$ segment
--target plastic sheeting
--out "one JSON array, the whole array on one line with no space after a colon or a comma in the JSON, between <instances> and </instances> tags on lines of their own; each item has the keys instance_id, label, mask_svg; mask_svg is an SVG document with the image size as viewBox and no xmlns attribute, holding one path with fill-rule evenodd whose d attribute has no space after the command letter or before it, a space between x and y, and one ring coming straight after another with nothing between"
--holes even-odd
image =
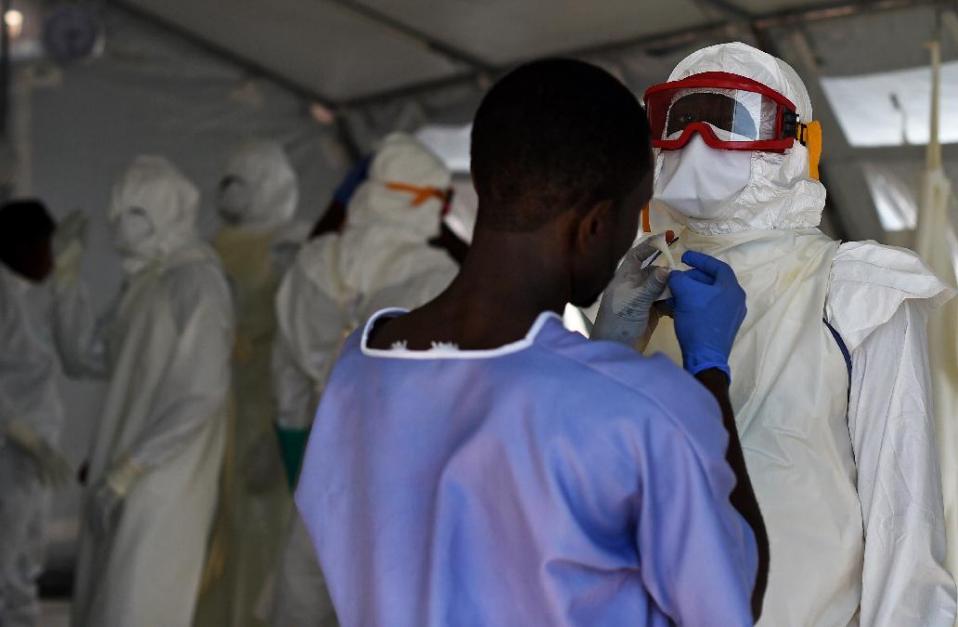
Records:
<instances>
[{"instance_id":1,"label":"plastic sheeting","mask_svg":"<svg viewBox=\"0 0 958 627\"><path fill-rule=\"evenodd\" d=\"M947 566L954 577L958 572L958 301L953 299L930 314L928 329L930 352L929 356L934 398L934 407L940 460L948 546ZM934 168L924 174L917 249L931 269L948 285L956 287L956 263L958 259L958 240L948 216L948 204L952 197L951 184L941 168Z\"/></svg>"},{"instance_id":2,"label":"plastic sheeting","mask_svg":"<svg viewBox=\"0 0 958 627\"><path fill-rule=\"evenodd\" d=\"M923 144L928 143L929 127L930 72L926 66L859 76L823 78L821 82L849 142L853 146L877 146ZM958 143L958 60L942 65L942 109L940 139L942 143Z\"/></svg>"}]
</instances>

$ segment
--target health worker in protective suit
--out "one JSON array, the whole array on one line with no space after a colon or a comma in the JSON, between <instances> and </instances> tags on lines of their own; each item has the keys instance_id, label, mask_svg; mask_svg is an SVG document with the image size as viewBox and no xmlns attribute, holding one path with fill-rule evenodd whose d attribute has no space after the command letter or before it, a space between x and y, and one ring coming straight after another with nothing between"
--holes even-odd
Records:
<instances>
[{"instance_id":1,"label":"health worker in protective suit","mask_svg":"<svg viewBox=\"0 0 958 627\"><path fill-rule=\"evenodd\" d=\"M199 199L198 189L165 158L143 155L135 159L113 188L108 214L126 278L117 304L99 324L95 324L82 286L74 279L56 283L55 333L68 373L109 379L99 422L92 439L74 593L73 624L103 627L186 627L192 622L209 533L215 509L226 434L226 408L230 383L230 357L233 345L233 310L228 286L215 252L199 238L195 225Z\"/></svg>"},{"instance_id":2,"label":"health worker in protective suit","mask_svg":"<svg viewBox=\"0 0 958 627\"><path fill-rule=\"evenodd\" d=\"M72 469L57 447L63 420L63 409L56 380L60 371L53 348L42 338L47 334L37 326L27 301L30 290L42 283L54 272L54 240L56 224L41 201L21 200L7 203L0 210L0 625L12 627L32 627L38 624L39 608L36 580L43 568L46 514L51 489L70 480Z\"/></svg>"},{"instance_id":3,"label":"health worker in protective suit","mask_svg":"<svg viewBox=\"0 0 958 627\"><path fill-rule=\"evenodd\" d=\"M290 466L298 471L308 433L325 384L342 343L371 314L387 306L414 308L436 297L455 277L459 267L447 252L428 243L439 234L442 215L448 199L451 175L447 167L412 136L396 133L385 138L369 166L367 178L356 190L348 205L343 233L331 233L314 240L302 249L281 287L276 304L279 327L274 353L274 379L279 401L278 426L285 440ZM274 598L273 627L334 625L336 619L313 548L300 516L293 517Z\"/></svg>"},{"instance_id":4,"label":"health worker in protective suit","mask_svg":"<svg viewBox=\"0 0 958 627\"><path fill-rule=\"evenodd\" d=\"M229 157L218 189L217 208L224 223L213 244L222 261L236 305L236 341L233 352L233 405L216 523L204 583L194 623L199 626L241 627L266 624L256 616L256 604L278 559L292 505L275 430L276 408L270 372L270 360L276 325L274 303L279 283L299 244L292 223L298 200L297 176L280 144L260 140L244 143Z\"/></svg>"},{"instance_id":5,"label":"health worker in protective suit","mask_svg":"<svg viewBox=\"0 0 958 627\"><path fill-rule=\"evenodd\" d=\"M827 194L817 177L822 138L805 85L785 62L739 42L700 49L678 64L666 83L649 88L645 97L657 159L651 230L663 230L660 211L683 227L674 255L691 248L717 257L732 266L747 295L748 313L731 353L731 398L749 471L769 531L771 566L762 625L780 627L893 626L912 625L951 627L955 613L955 584L945 567L945 528L932 415L925 326L929 310L952 295L914 253L869 242L838 243L817 230ZM672 322L665 318L653 335L648 351L661 350L682 361Z\"/></svg>"}]
</instances>

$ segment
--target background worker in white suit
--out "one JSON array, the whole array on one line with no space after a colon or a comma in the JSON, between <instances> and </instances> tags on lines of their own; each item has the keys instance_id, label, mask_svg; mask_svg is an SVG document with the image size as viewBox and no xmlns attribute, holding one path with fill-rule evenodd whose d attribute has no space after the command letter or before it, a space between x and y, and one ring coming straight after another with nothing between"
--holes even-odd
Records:
<instances>
[{"instance_id":1,"label":"background worker in white suit","mask_svg":"<svg viewBox=\"0 0 958 627\"><path fill-rule=\"evenodd\" d=\"M68 373L101 377L109 381L100 419L92 441L88 486L81 532L73 613L74 624L119 627L155 626L186 627L191 624L215 506L226 433L226 412L233 341L233 311L228 287L215 252L200 239L194 224L199 200L198 189L164 158L137 157L114 186L109 216L127 277L119 302L102 323L95 325L81 285L74 278L57 283L55 331Z\"/></svg>"}]
</instances>

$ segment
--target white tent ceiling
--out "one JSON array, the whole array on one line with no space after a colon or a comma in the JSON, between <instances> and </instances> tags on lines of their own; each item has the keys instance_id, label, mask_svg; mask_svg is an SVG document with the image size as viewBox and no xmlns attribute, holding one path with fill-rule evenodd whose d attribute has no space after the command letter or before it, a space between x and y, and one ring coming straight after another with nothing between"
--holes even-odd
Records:
<instances>
[{"instance_id":1,"label":"white tent ceiling","mask_svg":"<svg viewBox=\"0 0 958 627\"><path fill-rule=\"evenodd\" d=\"M497 70L536 56L574 52L651 38L729 21L746 22L765 16L774 16L836 5L835 1L811 0L502 0L230 0L124 0L118 3L161 21L225 51L334 104L455 77L469 72Z\"/></svg>"}]
</instances>

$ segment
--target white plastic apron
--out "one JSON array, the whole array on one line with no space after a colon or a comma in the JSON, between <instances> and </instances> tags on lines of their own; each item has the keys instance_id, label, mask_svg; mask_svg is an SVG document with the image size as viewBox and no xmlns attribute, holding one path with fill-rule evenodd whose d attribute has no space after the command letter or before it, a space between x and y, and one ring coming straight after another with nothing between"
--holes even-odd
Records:
<instances>
[{"instance_id":1,"label":"white plastic apron","mask_svg":"<svg viewBox=\"0 0 958 627\"><path fill-rule=\"evenodd\" d=\"M267 625L256 616L256 604L277 564L292 507L292 502L275 430L276 403L271 378L270 361L276 323L274 303L280 277L273 261L274 230L230 229L221 230L214 243L231 284L236 307L237 336L233 356L233 397L235 401L235 419L231 433L234 454L226 456L215 535L220 534L210 544L225 546L221 572L202 593L194 620L195 627L246 627Z\"/></svg>"},{"instance_id":2,"label":"white plastic apron","mask_svg":"<svg viewBox=\"0 0 958 627\"><path fill-rule=\"evenodd\" d=\"M814 229L796 231L760 231L721 236L704 237L688 231L681 234L676 257L689 248L713 255L732 265L747 295L748 314L738 336L730 358L732 377L731 398L748 468L764 518L770 539L770 575L761 624L768 627L838 627L856 624L861 592L863 541L861 510L856 488L856 471L847 421L848 369L842 353L823 320L831 266L839 245ZM661 319L647 352L661 351L682 363L671 319Z\"/></svg>"}]
</instances>

